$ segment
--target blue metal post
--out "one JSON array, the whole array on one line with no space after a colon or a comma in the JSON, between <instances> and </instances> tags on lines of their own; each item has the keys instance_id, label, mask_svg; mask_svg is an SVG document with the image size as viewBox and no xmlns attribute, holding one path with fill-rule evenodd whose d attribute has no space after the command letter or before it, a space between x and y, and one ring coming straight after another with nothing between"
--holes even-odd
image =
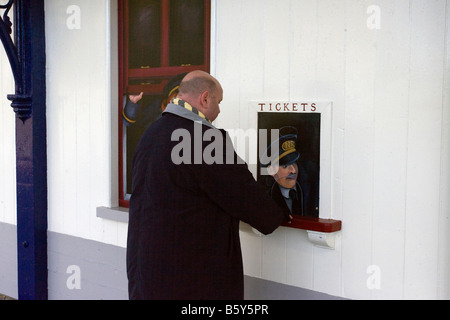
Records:
<instances>
[{"instance_id":1,"label":"blue metal post","mask_svg":"<svg viewBox=\"0 0 450 320\"><path fill-rule=\"evenodd\" d=\"M1 29L0 35L12 67L16 86L16 91L14 95L9 95L8 99L12 101L12 106L17 115L16 120L16 159L17 181L17 229L18 251L18 291L20 300L48 300L47 235L47 165L46 122L45 27L44 0L11 0L0 8L7 9L0 25ZM14 3L14 26L15 42L8 36L11 32L11 24L6 14Z\"/></svg>"}]
</instances>

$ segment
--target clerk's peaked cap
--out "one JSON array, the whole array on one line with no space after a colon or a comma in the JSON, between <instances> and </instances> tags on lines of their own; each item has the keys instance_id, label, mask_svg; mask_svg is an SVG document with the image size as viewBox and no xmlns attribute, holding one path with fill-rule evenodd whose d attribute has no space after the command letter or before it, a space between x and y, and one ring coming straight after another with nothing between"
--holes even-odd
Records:
<instances>
[{"instance_id":1,"label":"clerk's peaked cap","mask_svg":"<svg viewBox=\"0 0 450 320\"><path fill-rule=\"evenodd\" d=\"M280 129L280 138L272 143L266 150L264 156L262 160L266 159L266 160L270 159L270 162L266 163L261 163L261 167L266 167L272 164L277 164L281 166L285 166L290 165L294 163L300 158L300 154L297 149L298 130L294 127L288 126ZM278 154L276 154L276 149L274 153L274 148L278 148Z\"/></svg>"}]
</instances>

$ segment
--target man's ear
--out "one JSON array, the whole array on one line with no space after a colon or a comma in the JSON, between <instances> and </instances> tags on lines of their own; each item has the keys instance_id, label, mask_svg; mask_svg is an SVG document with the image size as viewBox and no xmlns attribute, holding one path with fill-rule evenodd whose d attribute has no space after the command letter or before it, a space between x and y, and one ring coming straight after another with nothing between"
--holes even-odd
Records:
<instances>
[{"instance_id":1,"label":"man's ear","mask_svg":"<svg viewBox=\"0 0 450 320\"><path fill-rule=\"evenodd\" d=\"M207 109L208 104L207 104L209 97L209 93L210 92L206 91L201 94L201 101L200 101L203 108L206 109Z\"/></svg>"}]
</instances>

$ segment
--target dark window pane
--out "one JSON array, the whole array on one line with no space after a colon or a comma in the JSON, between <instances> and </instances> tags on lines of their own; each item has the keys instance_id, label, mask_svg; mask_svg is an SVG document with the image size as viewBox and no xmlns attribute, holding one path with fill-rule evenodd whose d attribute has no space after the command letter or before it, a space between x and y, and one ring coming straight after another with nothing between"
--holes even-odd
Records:
<instances>
[{"instance_id":1,"label":"dark window pane","mask_svg":"<svg viewBox=\"0 0 450 320\"><path fill-rule=\"evenodd\" d=\"M145 67L161 67L161 1L155 0L129 0L129 68L133 69Z\"/></svg>"},{"instance_id":2,"label":"dark window pane","mask_svg":"<svg viewBox=\"0 0 450 320\"><path fill-rule=\"evenodd\" d=\"M204 36L205 38L204 21L205 13L204 0L171 0L170 5L170 62L171 66L191 65L204 65Z\"/></svg>"}]
</instances>

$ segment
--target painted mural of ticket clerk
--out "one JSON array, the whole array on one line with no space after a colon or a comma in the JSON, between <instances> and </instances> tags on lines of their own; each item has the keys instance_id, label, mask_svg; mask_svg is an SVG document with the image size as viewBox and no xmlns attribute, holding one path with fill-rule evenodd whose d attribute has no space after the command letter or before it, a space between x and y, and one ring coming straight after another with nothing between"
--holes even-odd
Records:
<instances>
[{"instance_id":1,"label":"painted mural of ticket clerk","mask_svg":"<svg viewBox=\"0 0 450 320\"><path fill-rule=\"evenodd\" d=\"M280 129L280 138L269 146L265 152L265 156L272 155L272 161L267 165L261 165L267 167L267 171L270 175L266 177L266 185L271 196L285 212L286 216L290 215L295 216L305 216L303 192L300 183L298 182L299 170L298 160L300 159L300 154L296 148L298 134L296 128L292 127L285 127ZM278 153L272 148L279 148Z\"/></svg>"}]
</instances>

